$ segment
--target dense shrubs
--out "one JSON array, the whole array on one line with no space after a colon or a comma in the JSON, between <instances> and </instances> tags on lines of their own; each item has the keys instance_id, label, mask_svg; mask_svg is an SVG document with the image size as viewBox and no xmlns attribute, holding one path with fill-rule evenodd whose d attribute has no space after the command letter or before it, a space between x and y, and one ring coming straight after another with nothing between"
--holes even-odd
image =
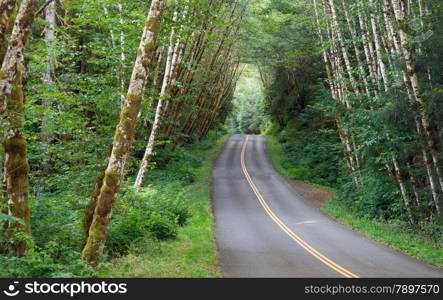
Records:
<instances>
[{"instance_id":1,"label":"dense shrubs","mask_svg":"<svg viewBox=\"0 0 443 300\"><path fill-rule=\"evenodd\" d=\"M189 145L177 147L176 152L161 150L162 155L155 156L156 169L150 170L148 184L141 192L136 192L132 186L133 181L131 177L123 184L114 208L112 220L104 250L103 266L107 264L107 259L131 253L135 254L157 252L162 251L160 241L177 237L180 227L186 225L192 213L192 199L188 199L186 195L187 186L194 181L197 174L200 170L203 156L207 150L212 149L215 141L219 139L220 135L211 132L205 140ZM79 195L76 191L67 189L65 192L56 194L43 193L31 196L31 208L32 236L24 237L29 241L31 250L28 256L20 258L10 255L0 255L0 277L86 277L97 276L101 268L95 270L85 265L81 258L81 253L84 243L84 237L81 224L84 208L89 198ZM9 238L0 227L0 244ZM130 169L129 174L135 171ZM5 214L0 217L6 218Z\"/></svg>"},{"instance_id":2,"label":"dense shrubs","mask_svg":"<svg viewBox=\"0 0 443 300\"><path fill-rule=\"evenodd\" d=\"M177 235L177 224L175 221L164 215L155 213L150 215L146 223L146 227L156 238L160 239L164 239L174 237Z\"/></svg>"},{"instance_id":3,"label":"dense shrubs","mask_svg":"<svg viewBox=\"0 0 443 300\"><path fill-rule=\"evenodd\" d=\"M190 215L183 195L181 192L182 187L179 183L162 185L158 188L152 185L148 187L140 193L135 192L130 186L123 189L122 199L115 209L116 214L111 225L108 239L106 245L107 252L113 256L125 254L130 248L132 243L137 240L146 236L159 240L176 237L179 226L183 226Z\"/></svg>"},{"instance_id":4,"label":"dense shrubs","mask_svg":"<svg viewBox=\"0 0 443 300\"><path fill-rule=\"evenodd\" d=\"M336 132L332 129L313 130L308 127L294 126L294 121L283 130L279 131L274 129L273 133L283 149L284 157L281 158L280 164L283 169L282 172L289 178L336 188L339 202L363 217L388 220L398 218L406 218L406 214L402 214L404 207L399 200L400 196L395 184L388 178L386 172L373 168L366 168L361 171L362 179L364 183L359 190L356 190L351 177L344 164L342 149Z\"/></svg>"},{"instance_id":5,"label":"dense shrubs","mask_svg":"<svg viewBox=\"0 0 443 300\"><path fill-rule=\"evenodd\" d=\"M284 155L281 164L285 171L285 175L292 179L308 181L309 182L329 186L336 186L341 167L340 156L340 146L338 138L333 130L315 130L294 126L288 126L278 134L278 142L282 144Z\"/></svg>"},{"instance_id":6,"label":"dense shrubs","mask_svg":"<svg viewBox=\"0 0 443 300\"><path fill-rule=\"evenodd\" d=\"M26 256L21 258L11 255L0 255L0 278L25 277L47 277L51 278L82 277L89 277L94 275L94 270L90 267L84 264L81 259L80 252L72 250L64 251L64 256L61 258L54 258L51 252L52 250L50 246L48 249L38 251L34 249ZM50 244L54 246L54 242Z\"/></svg>"},{"instance_id":7,"label":"dense shrubs","mask_svg":"<svg viewBox=\"0 0 443 300\"><path fill-rule=\"evenodd\" d=\"M28 237L32 249L27 257L20 258L10 255L0 255L0 277L88 277L93 275L95 271L84 264L81 258L81 250L84 242L84 238L80 222L84 205L71 195L61 195L57 196L43 196L32 199L32 216L33 234L32 238ZM179 226L184 226L190 216L182 190L184 186L179 182L168 184L161 182L148 186L140 193L135 192L131 185L124 187L117 203L104 252L107 257L113 257L123 255L131 251L140 252L148 249L159 249L158 240L173 238L177 236ZM0 231L0 242L8 238Z\"/></svg>"},{"instance_id":8,"label":"dense shrubs","mask_svg":"<svg viewBox=\"0 0 443 300\"><path fill-rule=\"evenodd\" d=\"M384 172L376 170L366 169L361 172L363 184L358 191L356 190L352 181L350 178L342 178L342 184L339 189L339 201L348 208L355 212L358 216L369 218L384 219L384 220L402 217L401 210L403 209L398 200L400 196L396 188ZM402 216L406 218L406 214Z\"/></svg>"},{"instance_id":9,"label":"dense shrubs","mask_svg":"<svg viewBox=\"0 0 443 300\"><path fill-rule=\"evenodd\" d=\"M366 163L360 172L362 184L357 190L343 159L343 152L340 141L334 128L319 128L312 117L310 123L290 122L283 130L274 124L269 127L266 133L274 137L268 141L268 146L275 147L281 147L282 153L278 163L281 173L292 179L304 181L334 188L337 192L337 198L336 202L360 217L385 221L405 223L404 230L414 232L441 244L441 236L443 232L440 227L433 222L425 221L420 221L415 224L410 224L406 210L396 183L377 162ZM428 199L432 196L426 194L424 190L418 190L423 199ZM424 211L428 209L428 203L422 203ZM304 113L300 115L301 120L309 114ZM419 210L415 216L419 219ZM279 145L269 145L274 142Z\"/></svg>"},{"instance_id":10,"label":"dense shrubs","mask_svg":"<svg viewBox=\"0 0 443 300\"><path fill-rule=\"evenodd\" d=\"M43 195L39 197L32 197L31 202L31 225L33 238L38 248L43 249L50 249L50 255L55 258L60 258L66 256L66 252L74 250L79 251L83 245L83 233L80 221L82 217L83 209L85 203L87 199L80 201L75 195L66 193L57 195Z\"/></svg>"}]
</instances>

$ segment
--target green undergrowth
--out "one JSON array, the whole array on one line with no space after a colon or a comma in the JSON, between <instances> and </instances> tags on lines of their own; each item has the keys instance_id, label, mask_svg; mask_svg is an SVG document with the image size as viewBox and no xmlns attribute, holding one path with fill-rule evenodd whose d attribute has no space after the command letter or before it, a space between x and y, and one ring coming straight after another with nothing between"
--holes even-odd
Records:
<instances>
[{"instance_id":1,"label":"green undergrowth","mask_svg":"<svg viewBox=\"0 0 443 300\"><path fill-rule=\"evenodd\" d=\"M139 161L135 158L128 165L128 177L122 185L115 204L109 230L100 265L95 269L85 265L81 258L81 252L85 241L81 222L86 204L91 199L87 190L83 196L69 189L52 193L33 194L30 200L31 210L32 235L15 235L28 242L30 250L26 256L19 258L11 254L0 254L0 277L14 278L19 277L177 277L219 277L213 229L214 224L209 193L212 163L226 141L228 137L211 131L205 139L181 146L172 151L168 148L157 147L152 167L149 171L145 186L139 193L133 188L134 180ZM0 229L0 244L13 242L4 231Z\"/></svg>"},{"instance_id":2,"label":"green undergrowth","mask_svg":"<svg viewBox=\"0 0 443 300\"><path fill-rule=\"evenodd\" d=\"M278 173L287 177L291 179L296 180L302 181L310 184L316 187L321 188L332 191L334 191L334 189L328 186L323 182L308 177L308 173L307 168L297 166L290 161L285 153L283 144L278 141L278 138L272 135L265 135L267 153L270 160L274 168Z\"/></svg>"},{"instance_id":3,"label":"green undergrowth","mask_svg":"<svg viewBox=\"0 0 443 300\"><path fill-rule=\"evenodd\" d=\"M411 228L411 226L403 221L395 220L386 221L370 219L362 217L345 207L337 199L333 199L322 205L322 211L335 218L349 227L362 233L366 236L396 250L400 251L406 254L414 257L424 262L438 266L443 268L443 241L438 241L429 234L423 233L423 228L417 229Z\"/></svg>"},{"instance_id":4,"label":"green undergrowth","mask_svg":"<svg viewBox=\"0 0 443 300\"><path fill-rule=\"evenodd\" d=\"M227 140L227 135L216 139L215 143L207 144L198 144L188 147L188 153L192 153L197 163L192 172L192 181L183 173L186 183L181 180L172 178L165 188L158 187L170 176L175 176L178 166L172 162L166 170L160 170L152 176L150 185L144 188L139 197L149 199L156 198L174 198L186 205L186 223L176 228L172 238L165 239L160 241L151 234L142 234L130 244L125 255L111 259L108 263L103 265L100 276L107 277L220 277L221 275L218 264L215 246L215 238L213 230L214 225L210 197L210 187L212 164L218 154ZM192 165L192 159L188 158L188 162ZM169 171L174 170L174 175Z\"/></svg>"},{"instance_id":5,"label":"green undergrowth","mask_svg":"<svg viewBox=\"0 0 443 300\"><path fill-rule=\"evenodd\" d=\"M293 163L291 165L291 159L287 157L291 153L288 153L284 140L285 140L270 134L265 135L269 157L277 172L289 178L306 182L314 186L333 191L337 193L337 197L328 201L322 206L321 210L325 213L341 222L354 230L358 231L364 235L387 246L416 258L426 263L438 266L443 268L443 240L441 234L435 234L439 231L429 223L413 225L402 220L394 219L371 218L354 209L345 204L350 199L342 199L343 193L339 192L340 187L336 186L323 184L318 184L319 181L309 176L307 172L300 171L300 167ZM307 152L302 152L298 156L312 155Z\"/></svg>"}]
</instances>

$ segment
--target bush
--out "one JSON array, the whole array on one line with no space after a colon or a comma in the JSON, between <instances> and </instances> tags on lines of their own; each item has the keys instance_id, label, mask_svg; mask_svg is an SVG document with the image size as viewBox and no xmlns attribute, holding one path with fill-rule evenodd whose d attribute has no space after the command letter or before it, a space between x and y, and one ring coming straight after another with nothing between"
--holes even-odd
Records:
<instances>
[{"instance_id":1,"label":"bush","mask_svg":"<svg viewBox=\"0 0 443 300\"><path fill-rule=\"evenodd\" d=\"M301 167L302 168L293 168L287 169L287 176L292 179L299 180L304 180L308 178L309 170L305 168Z\"/></svg>"},{"instance_id":2,"label":"bush","mask_svg":"<svg viewBox=\"0 0 443 300\"><path fill-rule=\"evenodd\" d=\"M44 249L51 248L51 255L54 257L64 257L66 251L81 251L84 241L83 231L80 223L83 213L83 205L74 200L74 196L66 195L53 196L47 195L42 195L41 197L31 197L31 225L33 237L36 244L40 249Z\"/></svg>"},{"instance_id":3,"label":"bush","mask_svg":"<svg viewBox=\"0 0 443 300\"><path fill-rule=\"evenodd\" d=\"M160 240L175 237L177 234L177 223L166 216L161 214L154 213L150 215L146 223L146 227L150 232L155 237Z\"/></svg>"},{"instance_id":4,"label":"bush","mask_svg":"<svg viewBox=\"0 0 443 300\"><path fill-rule=\"evenodd\" d=\"M158 199L154 199L151 201L151 205L154 211L159 214L166 216L177 223L178 226L184 226L190 216L189 210L184 199L183 200L183 195L181 192L173 196L169 194L170 199L166 201L160 198Z\"/></svg>"},{"instance_id":5,"label":"bush","mask_svg":"<svg viewBox=\"0 0 443 300\"><path fill-rule=\"evenodd\" d=\"M148 234L147 229L142 225L147 222L147 217L140 211L135 210L131 210L124 218L117 216L113 221L110 228L106 244L106 249L108 253L112 256L119 256L127 253L130 246L132 242Z\"/></svg>"},{"instance_id":6,"label":"bush","mask_svg":"<svg viewBox=\"0 0 443 300\"><path fill-rule=\"evenodd\" d=\"M128 253L133 243L138 240L151 237L158 240L173 238L177 235L178 227L185 225L190 215L186 202L182 193L183 186L177 183L159 185L150 185L140 192L136 192L133 188L129 186L123 187L120 199L114 210L115 214L110 228L106 245L106 251L112 256L120 256Z\"/></svg>"},{"instance_id":7,"label":"bush","mask_svg":"<svg viewBox=\"0 0 443 300\"><path fill-rule=\"evenodd\" d=\"M50 253L43 251L32 251L29 255L19 258L15 256L5 255L0 255L0 278L45 277L51 278L82 277L89 277L94 276L94 270L83 263L80 252L70 251L65 252L66 257L64 259L67 263L63 264L55 260Z\"/></svg>"},{"instance_id":8,"label":"bush","mask_svg":"<svg viewBox=\"0 0 443 300\"><path fill-rule=\"evenodd\" d=\"M261 133L264 135L277 135L280 129L278 125L274 122L269 122L267 128Z\"/></svg>"},{"instance_id":9,"label":"bush","mask_svg":"<svg viewBox=\"0 0 443 300\"><path fill-rule=\"evenodd\" d=\"M292 179L301 180L326 186L337 186L341 167L341 148L339 140L336 134L333 130L324 129L318 130L305 129L300 129L301 125L296 122L291 122L291 126L286 127L276 136L276 140L282 145L284 155L280 161L283 173Z\"/></svg>"},{"instance_id":10,"label":"bush","mask_svg":"<svg viewBox=\"0 0 443 300\"><path fill-rule=\"evenodd\" d=\"M343 204L359 216L372 219L380 219L387 220L397 218L406 217L404 205L401 201L401 197L396 188L385 174L379 170L375 170L368 168L361 170L362 180L364 182L359 189L355 189L355 187L351 177L343 178L338 195L338 201Z\"/></svg>"}]
</instances>

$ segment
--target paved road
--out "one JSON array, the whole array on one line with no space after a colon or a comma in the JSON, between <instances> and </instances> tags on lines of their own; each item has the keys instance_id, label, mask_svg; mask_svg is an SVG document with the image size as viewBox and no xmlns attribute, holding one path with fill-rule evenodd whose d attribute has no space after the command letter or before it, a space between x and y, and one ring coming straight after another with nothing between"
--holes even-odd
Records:
<instances>
[{"instance_id":1,"label":"paved road","mask_svg":"<svg viewBox=\"0 0 443 300\"><path fill-rule=\"evenodd\" d=\"M443 270L427 265L368 239L333 220L322 213L310 203L300 197L284 178L275 172L267 158L263 136L234 135L229 140L216 162L213 172L213 198L216 221L216 235L222 271L225 277L443 277Z\"/></svg>"}]
</instances>

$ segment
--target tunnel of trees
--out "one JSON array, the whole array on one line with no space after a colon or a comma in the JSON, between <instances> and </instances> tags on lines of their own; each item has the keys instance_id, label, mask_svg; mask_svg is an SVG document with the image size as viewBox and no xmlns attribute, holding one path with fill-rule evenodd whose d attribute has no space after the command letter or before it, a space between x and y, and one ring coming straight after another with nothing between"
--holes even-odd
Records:
<instances>
[{"instance_id":1,"label":"tunnel of trees","mask_svg":"<svg viewBox=\"0 0 443 300\"><path fill-rule=\"evenodd\" d=\"M147 0L0 0L0 178L0 276L92 276L94 267L110 258L126 254L130 243L149 231L158 240L172 238L193 212L193 206L180 197L180 191L195 180L194 169L202 162L194 147L210 148L219 135L229 133L265 134L275 136L284 147L285 163L295 178L338 189L340 202L367 218L402 221L418 232L425 232L441 245L443 232L442 112L443 86L443 3L439 0Z\"/></svg>"},{"instance_id":2,"label":"tunnel of trees","mask_svg":"<svg viewBox=\"0 0 443 300\"><path fill-rule=\"evenodd\" d=\"M441 224L442 215L441 138L441 98L442 70L440 60L442 49L442 6L440 1L365 1L313 0L309 1L272 1L257 3L255 12L246 26L246 62L256 64L263 85L265 101L263 112L271 124L267 131L277 134L286 147L288 157L296 165L308 168L306 176L320 184L344 186L348 193L349 204L369 215L387 218L404 218L414 224L425 220Z\"/></svg>"}]
</instances>

